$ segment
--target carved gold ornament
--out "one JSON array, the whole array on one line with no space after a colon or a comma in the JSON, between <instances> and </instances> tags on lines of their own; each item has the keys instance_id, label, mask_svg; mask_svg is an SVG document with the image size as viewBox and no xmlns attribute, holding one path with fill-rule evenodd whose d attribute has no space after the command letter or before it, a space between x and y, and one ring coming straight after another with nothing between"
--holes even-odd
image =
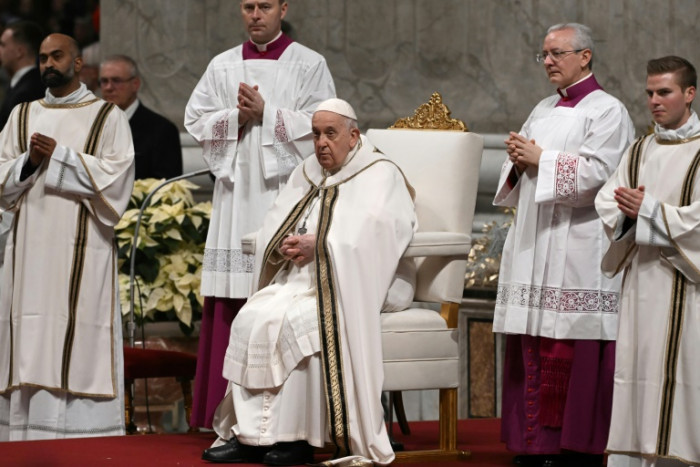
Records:
<instances>
[{"instance_id":1,"label":"carved gold ornament","mask_svg":"<svg viewBox=\"0 0 700 467\"><path fill-rule=\"evenodd\" d=\"M468 132L469 131L465 123L458 119L454 119L450 117L451 113L449 109L443 102L440 92L434 92L431 97L428 103L420 105L415 111L413 117L400 118L389 128L394 129L420 129L447 130Z\"/></svg>"}]
</instances>

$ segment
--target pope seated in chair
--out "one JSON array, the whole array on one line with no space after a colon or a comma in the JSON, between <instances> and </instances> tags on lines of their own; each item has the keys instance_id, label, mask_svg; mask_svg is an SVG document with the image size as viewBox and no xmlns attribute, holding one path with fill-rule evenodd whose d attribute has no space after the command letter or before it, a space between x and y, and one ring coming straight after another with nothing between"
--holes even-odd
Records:
<instances>
[{"instance_id":1,"label":"pope seated in chair","mask_svg":"<svg viewBox=\"0 0 700 467\"><path fill-rule=\"evenodd\" d=\"M219 438L213 447L204 451L203 459L215 462L261 462L271 465L293 465L313 462L313 446L322 447L328 441L336 447L335 460L356 456L357 465L389 464L394 458L383 420L381 396L383 380L380 315L402 256L412 238L416 225L412 189L399 169L360 136L355 112L346 101L331 98L319 105L311 120L316 154L297 166L266 218L262 229L257 233L255 253L257 290L233 321L223 372L231 384L213 422ZM391 300L409 303L414 295L411 286L392 287Z\"/></svg>"}]
</instances>

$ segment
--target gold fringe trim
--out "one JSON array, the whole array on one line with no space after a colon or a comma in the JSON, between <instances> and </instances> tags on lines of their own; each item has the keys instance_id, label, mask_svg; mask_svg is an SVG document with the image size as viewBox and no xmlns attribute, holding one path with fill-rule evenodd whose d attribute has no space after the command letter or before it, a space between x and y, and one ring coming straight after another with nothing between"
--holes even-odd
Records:
<instances>
[{"instance_id":1,"label":"gold fringe trim","mask_svg":"<svg viewBox=\"0 0 700 467\"><path fill-rule=\"evenodd\" d=\"M91 100L83 102L72 104L51 104L47 103L44 99L38 100L39 104L46 108L59 109L72 109L84 107L92 104L99 101L101 99L96 98Z\"/></svg>"},{"instance_id":2,"label":"gold fringe trim","mask_svg":"<svg viewBox=\"0 0 700 467\"><path fill-rule=\"evenodd\" d=\"M669 140L661 139L657 136L655 136L655 141L660 145L676 145L683 144L700 139L700 134L698 134L691 137L678 140Z\"/></svg>"}]
</instances>

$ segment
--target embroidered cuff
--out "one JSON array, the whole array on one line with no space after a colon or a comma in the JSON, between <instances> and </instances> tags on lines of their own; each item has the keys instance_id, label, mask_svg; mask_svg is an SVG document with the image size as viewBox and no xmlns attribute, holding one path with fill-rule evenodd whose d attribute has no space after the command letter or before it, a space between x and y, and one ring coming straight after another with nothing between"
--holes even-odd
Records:
<instances>
[{"instance_id":1,"label":"embroidered cuff","mask_svg":"<svg viewBox=\"0 0 700 467\"><path fill-rule=\"evenodd\" d=\"M46 180L46 185L58 191L62 191L67 167L75 167L75 162L70 160L69 152L64 146L57 145L49 162Z\"/></svg>"},{"instance_id":2,"label":"embroidered cuff","mask_svg":"<svg viewBox=\"0 0 700 467\"><path fill-rule=\"evenodd\" d=\"M578 196L577 181L578 167L579 157L565 153L559 153L556 160L555 165L554 183L555 199L559 201L565 200L576 201Z\"/></svg>"},{"instance_id":3,"label":"embroidered cuff","mask_svg":"<svg viewBox=\"0 0 700 467\"><path fill-rule=\"evenodd\" d=\"M635 240L637 244L650 245L661 247L670 247L672 246L667 234L662 215L660 203L649 194L645 193L639 212L637 220L637 230Z\"/></svg>"}]
</instances>

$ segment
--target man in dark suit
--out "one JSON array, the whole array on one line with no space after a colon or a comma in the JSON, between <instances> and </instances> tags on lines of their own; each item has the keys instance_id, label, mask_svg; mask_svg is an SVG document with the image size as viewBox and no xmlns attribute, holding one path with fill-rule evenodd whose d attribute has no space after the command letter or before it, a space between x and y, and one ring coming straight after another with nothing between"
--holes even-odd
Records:
<instances>
[{"instance_id":1,"label":"man in dark suit","mask_svg":"<svg viewBox=\"0 0 700 467\"><path fill-rule=\"evenodd\" d=\"M44 37L42 30L37 24L29 21L17 21L7 26L0 37L0 61L10 78L10 87L6 92L4 100L0 109L0 129L3 128L13 108L20 103L36 100L44 97L46 88L42 82L39 70L37 66L37 56L40 44Z\"/></svg>"},{"instance_id":2,"label":"man in dark suit","mask_svg":"<svg viewBox=\"0 0 700 467\"><path fill-rule=\"evenodd\" d=\"M182 155L178 129L171 121L145 107L139 100L137 96L141 84L137 66L134 60L124 55L113 55L104 60L100 67L100 89L104 99L115 104L124 111L129 119L135 151L136 179L151 178L171 178L183 174Z\"/></svg>"}]
</instances>

